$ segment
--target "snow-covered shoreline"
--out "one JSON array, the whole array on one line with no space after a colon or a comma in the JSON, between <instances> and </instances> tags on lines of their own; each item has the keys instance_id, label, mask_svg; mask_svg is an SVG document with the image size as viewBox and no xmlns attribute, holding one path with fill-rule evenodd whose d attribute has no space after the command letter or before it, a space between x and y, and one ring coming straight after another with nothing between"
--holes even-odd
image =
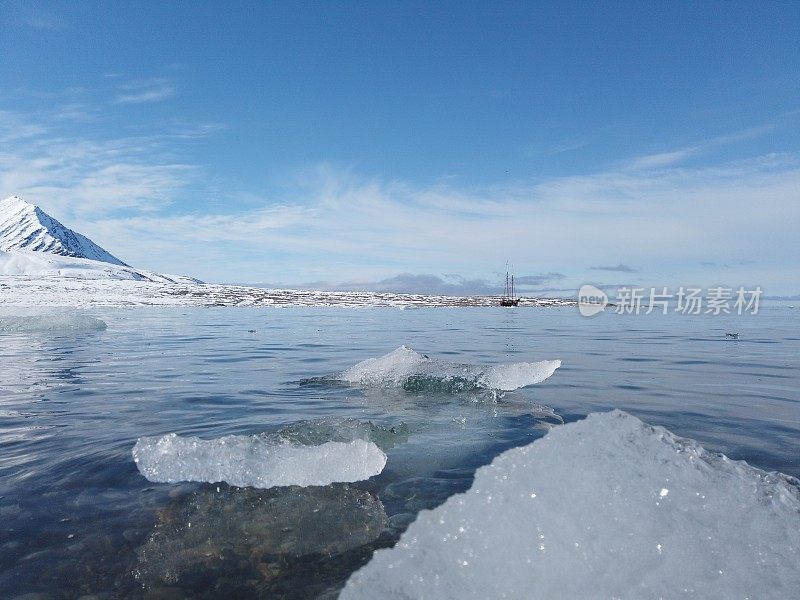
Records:
<instances>
[{"instance_id":1,"label":"snow-covered shoreline","mask_svg":"<svg viewBox=\"0 0 800 600\"><path fill-rule=\"evenodd\" d=\"M0 307L88 307L92 306L115 307L138 306L318 306L419 308L426 307L489 307L498 305L499 298L484 296L470 296L462 297L415 294L267 289L235 285L183 282L83 278L54 276L0 275ZM521 298L520 307L577 306L574 300L553 298Z\"/></svg>"},{"instance_id":2,"label":"snow-covered shoreline","mask_svg":"<svg viewBox=\"0 0 800 600\"><path fill-rule=\"evenodd\" d=\"M392 307L404 308L425 307L497 306L500 298L481 296L460 297L416 294L269 289L238 285L208 284L187 276L167 275L134 268L123 262L84 236L66 227L35 205L13 196L0 201L0 307L59 307L192 306L303 306ZM554 298L522 298L519 306L576 306L576 301Z\"/></svg>"}]
</instances>

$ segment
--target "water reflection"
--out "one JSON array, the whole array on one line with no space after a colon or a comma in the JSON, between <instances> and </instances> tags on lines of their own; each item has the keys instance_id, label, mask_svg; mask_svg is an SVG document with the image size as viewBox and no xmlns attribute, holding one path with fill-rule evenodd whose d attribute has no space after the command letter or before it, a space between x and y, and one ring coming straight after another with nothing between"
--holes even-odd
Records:
<instances>
[{"instance_id":1,"label":"water reflection","mask_svg":"<svg viewBox=\"0 0 800 600\"><path fill-rule=\"evenodd\" d=\"M55 430L66 426L68 411L57 398L63 392L78 392L84 384L82 370L100 362L95 351L103 334L102 330L76 331L26 331L4 330L0 327L0 445L3 449L0 459L0 496L4 493L5 486L17 483L32 474L33 463L40 459L48 445L54 441ZM9 318L0 317L0 323L9 323Z\"/></svg>"},{"instance_id":2,"label":"water reflection","mask_svg":"<svg viewBox=\"0 0 800 600\"><path fill-rule=\"evenodd\" d=\"M0 598L39 592L53 598L78 598L87 593L113 598L317 597L335 593L353 571L366 562L375 548L391 545L421 509L431 508L470 486L475 469L492 461L501 451L533 441L560 420L573 421L592 411L619 407L761 467L798 474L798 387L796 315L761 314L736 342L724 342L718 320L655 320L651 329L630 329L631 322L608 315L586 320L560 310L344 311L340 309L187 311L171 309L108 310L99 315L111 326L104 332L0 334ZM129 453L137 438L170 432L212 438L233 435L276 435L306 445L361 436L376 442L390 456L383 474L351 486L297 490L237 490L204 484L151 485L137 471ZM305 379L346 370L367 356L381 356L402 343L461 364L488 365L548 357L563 359L563 367L544 383L505 393L432 389L425 381L403 388L369 388Z\"/></svg>"}]
</instances>

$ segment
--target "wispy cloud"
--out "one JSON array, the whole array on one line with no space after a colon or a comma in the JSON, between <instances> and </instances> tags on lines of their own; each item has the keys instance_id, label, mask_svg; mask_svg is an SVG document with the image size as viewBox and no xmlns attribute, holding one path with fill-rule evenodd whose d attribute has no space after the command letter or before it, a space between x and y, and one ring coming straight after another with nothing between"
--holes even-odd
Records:
<instances>
[{"instance_id":1,"label":"wispy cloud","mask_svg":"<svg viewBox=\"0 0 800 600\"><path fill-rule=\"evenodd\" d=\"M663 168L675 165L708 151L714 148L758 137L768 133L779 126L776 122L748 128L707 139L695 144L671 151L655 153L634 158L630 160L626 166L630 170L642 170Z\"/></svg>"},{"instance_id":2,"label":"wispy cloud","mask_svg":"<svg viewBox=\"0 0 800 600\"><path fill-rule=\"evenodd\" d=\"M53 31L61 29L63 26L62 22L52 13L39 12L34 14L30 14L24 21L25 24L33 28L38 29Z\"/></svg>"},{"instance_id":3,"label":"wispy cloud","mask_svg":"<svg viewBox=\"0 0 800 600\"><path fill-rule=\"evenodd\" d=\"M176 87L167 79L161 78L130 83L120 86L121 91L115 98L114 102L117 104L132 104L158 102L165 100L172 97L176 94Z\"/></svg>"},{"instance_id":4,"label":"wispy cloud","mask_svg":"<svg viewBox=\"0 0 800 600\"><path fill-rule=\"evenodd\" d=\"M159 213L121 218L102 218L95 221L95 226L101 229L108 228L110 233L120 228L130 233L141 234L149 238L174 243L180 240L190 240L194 243L236 242L254 247L263 246L266 241L263 236L274 234L290 228L300 228L316 218L318 211L314 208L299 206L276 205L240 213L226 214L191 214L168 216Z\"/></svg>"},{"instance_id":5,"label":"wispy cloud","mask_svg":"<svg viewBox=\"0 0 800 600\"><path fill-rule=\"evenodd\" d=\"M121 256L136 263L142 239L159 238L160 243L180 247L186 239L213 241L215 250L228 253L224 269L196 258L198 253L210 252L211 246L191 246L200 278L242 281L352 281L357 272L361 282L378 282L386 288L423 282L408 275L401 281L386 277L390 273L430 273L432 269L461 274L469 281L481 279L470 274L493 272L513 254L515 263L526 270L537 264L560 269L534 275L520 274L520 284L577 286L590 271L584 263L589 255L613 272L633 272L634 268L612 262L622 250L651 265L669 263L668 277L703 277L698 260L726 261L734 257L763 256L766 239L771 242L770 262L785 265L782 277L800 280L794 257L798 249L795 201L800 184L800 159L778 155L734 163L722 167L653 174L608 173L557 179L521 188L517 185L476 190L438 186L418 188L402 182L359 178L351 172L322 167L311 172L288 192L261 200L264 208L221 215L188 217L163 215L94 221L94 226L132 252ZM443 290L454 281L427 281L428 290ZM741 273L766 272L762 269L741 267Z\"/></svg>"},{"instance_id":6,"label":"wispy cloud","mask_svg":"<svg viewBox=\"0 0 800 600\"><path fill-rule=\"evenodd\" d=\"M521 286L528 286L539 287L550 283L554 281L564 279L566 275L556 272L549 272L549 273L537 275L527 275L515 276L515 283Z\"/></svg>"},{"instance_id":7,"label":"wispy cloud","mask_svg":"<svg viewBox=\"0 0 800 600\"><path fill-rule=\"evenodd\" d=\"M32 138L41 135L45 132L45 128L39 124L28 122L12 112L0 110L0 143L5 144L12 143Z\"/></svg>"},{"instance_id":8,"label":"wispy cloud","mask_svg":"<svg viewBox=\"0 0 800 600\"><path fill-rule=\"evenodd\" d=\"M619 272L626 273L638 273L638 270L634 268L621 263L615 266L602 266L602 265L590 267L590 270L601 271Z\"/></svg>"},{"instance_id":9,"label":"wispy cloud","mask_svg":"<svg viewBox=\"0 0 800 600\"><path fill-rule=\"evenodd\" d=\"M618 263L620 256L631 256L654 269L660 285L703 283L710 269L701 262L738 265L725 273L738 285L800 281L797 198L800 193L800 155L776 154L749 158L712 167L632 170L622 167L580 176L472 188L447 179L428 186L398 180L362 177L351 170L324 164L304 171L261 194L224 191L236 185L211 185L213 179L196 165L180 159L182 147L199 137L212 134L219 126L183 124L157 135L90 136L80 122L71 130L57 119L37 120L8 112L0 114L0 150L0 195L20 194L38 203L131 264L155 270L192 274L209 281L323 281L359 283L388 290L465 291L496 293L497 278L486 278L513 258L520 285L539 290L576 287L596 271L634 273L633 267ZM597 265L587 269L587 256ZM639 272L637 280L654 276Z\"/></svg>"},{"instance_id":10,"label":"wispy cloud","mask_svg":"<svg viewBox=\"0 0 800 600\"><path fill-rule=\"evenodd\" d=\"M706 146L693 146L673 151L653 154L638 157L630 161L628 168L635 170L651 169L669 166L682 162L701 151Z\"/></svg>"},{"instance_id":11,"label":"wispy cloud","mask_svg":"<svg viewBox=\"0 0 800 600\"><path fill-rule=\"evenodd\" d=\"M480 278L470 279L455 275L441 276L430 274L420 274L402 273L395 276L371 282L367 281L348 281L340 283L320 282L312 282L296 286L322 289L348 291L369 291L393 293L420 293L457 296L472 295L494 295L502 288L496 284Z\"/></svg>"},{"instance_id":12,"label":"wispy cloud","mask_svg":"<svg viewBox=\"0 0 800 600\"><path fill-rule=\"evenodd\" d=\"M481 278L470 278L457 274L448 274L444 275L401 273L394 276L373 281L363 280L349 280L341 282L332 282L328 280L274 284L283 287L302 289L315 289L337 291L366 291L396 293L414 293L456 296L481 295L480 296L503 294L505 282L502 276L497 273L493 279ZM565 278L564 274L552 273L545 275L523 276L516 278L518 283L517 292L521 294L548 292L555 289L541 287L553 279ZM570 287L566 292L574 293Z\"/></svg>"},{"instance_id":13,"label":"wispy cloud","mask_svg":"<svg viewBox=\"0 0 800 600\"><path fill-rule=\"evenodd\" d=\"M35 121L7 111L0 113L0 140L5 142L0 148L0 193L9 194L15 193L41 203L58 216L69 218L107 214L123 209L151 212L167 205L184 189L198 178L198 167L174 160L167 148L171 132L156 136L134 136L105 139L90 139L70 132L61 121L68 117L63 114L53 114L49 121ZM69 118L80 119L80 114Z\"/></svg>"},{"instance_id":14,"label":"wispy cloud","mask_svg":"<svg viewBox=\"0 0 800 600\"><path fill-rule=\"evenodd\" d=\"M570 152L584 148L589 145L588 140L576 137L572 137L554 142L544 143L530 144L522 149L523 156L532 157L537 157L543 155L555 155Z\"/></svg>"},{"instance_id":15,"label":"wispy cloud","mask_svg":"<svg viewBox=\"0 0 800 600\"><path fill-rule=\"evenodd\" d=\"M38 3L34 4L30 2L19 0L12 0L4 3L3 11L7 11L7 15L14 23L19 24L35 29L50 31L62 29L64 25L64 21L55 11L45 7Z\"/></svg>"}]
</instances>

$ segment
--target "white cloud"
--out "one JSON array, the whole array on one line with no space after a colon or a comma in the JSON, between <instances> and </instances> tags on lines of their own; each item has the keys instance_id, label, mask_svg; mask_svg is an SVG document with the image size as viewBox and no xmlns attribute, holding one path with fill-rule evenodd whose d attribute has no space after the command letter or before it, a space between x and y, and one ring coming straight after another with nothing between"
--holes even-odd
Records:
<instances>
[{"instance_id":1,"label":"white cloud","mask_svg":"<svg viewBox=\"0 0 800 600\"><path fill-rule=\"evenodd\" d=\"M560 271L573 277L562 282L565 288L590 274L587 263L616 264L621 257L654 267L636 277L651 278L654 285L689 284L688 278L711 280L718 276L699 262L751 257L751 265L736 272L750 279L730 283L754 284L767 265L783 265L784 282L800 282L795 256L800 252L797 230L800 225L796 200L800 195L800 162L789 157L766 157L715 168L636 174L612 172L581 177L561 178L530 186L468 190L437 186L430 188L366 179L327 168L315 171L293 194L303 200L295 204L263 202L265 208L223 215L106 219L97 224L131 253L119 253L133 262L149 258L144 251L136 251L143 239L158 237L161 243L178 247L191 240L194 258L179 269L208 279L244 281L373 281L401 273L457 272L473 277L492 272L512 259L520 273ZM228 257L219 267L201 257L212 248Z\"/></svg>"},{"instance_id":2,"label":"white cloud","mask_svg":"<svg viewBox=\"0 0 800 600\"><path fill-rule=\"evenodd\" d=\"M727 145L761 136L777 128L779 124L776 122L744 129L704 140L694 145L667 152L663 152L637 157L627 162L627 170L643 170L665 168L681 163L690 158L699 155L716 147ZM782 115L782 119L791 118L790 114Z\"/></svg>"},{"instance_id":3,"label":"white cloud","mask_svg":"<svg viewBox=\"0 0 800 600\"><path fill-rule=\"evenodd\" d=\"M123 209L142 211L158 210L168 204L198 177L198 168L173 159L167 149L170 133L159 136L136 136L106 139L93 139L69 134L62 126L63 114L54 115L49 122L37 122L9 112L1 112L0 117L0 140L6 140L0 147L0 194L17 194L39 204L58 218L94 217Z\"/></svg>"},{"instance_id":4,"label":"white cloud","mask_svg":"<svg viewBox=\"0 0 800 600\"><path fill-rule=\"evenodd\" d=\"M695 146L674 151L659 153L637 157L630 162L629 168L634 170L651 169L670 166L683 161L692 156L697 154L702 148L701 146Z\"/></svg>"},{"instance_id":5,"label":"white cloud","mask_svg":"<svg viewBox=\"0 0 800 600\"><path fill-rule=\"evenodd\" d=\"M402 181L360 177L353 172L324 165L300 174L276 193L242 195L208 189L209 177L197 166L175 159L174 146L214 132L216 126L183 126L163 135L93 139L83 135L67 135L56 122L35 122L7 112L0 114L0 139L11 140L0 147L0 195L19 194L41 204L46 211L89 236L127 262L149 269L190 274L212 281L379 281L404 273L459 273L471 280L483 279L512 260L519 275L557 272L566 276L557 283L566 289L599 275L587 265L641 264L642 270L630 277L656 286L719 283L724 274L735 285L761 284L771 293L798 293L800 277L796 256L800 255L800 156L769 155L703 168L663 168L669 161L650 161L662 167L633 170L626 166L587 175L473 188L446 181L423 187ZM732 264L739 259L750 261L722 274L714 267L700 263ZM206 207L228 205L223 211Z\"/></svg>"},{"instance_id":6,"label":"white cloud","mask_svg":"<svg viewBox=\"0 0 800 600\"><path fill-rule=\"evenodd\" d=\"M0 144L8 144L24 140L41 135L45 132L45 128L38 124L27 122L12 112L0 110Z\"/></svg>"},{"instance_id":7,"label":"white cloud","mask_svg":"<svg viewBox=\"0 0 800 600\"><path fill-rule=\"evenodd\" d=\"M175 95L177 91L175 86L167 79L159 78L157 79L147 80L130 83L120 86L121 93L117 95L114 101L117 104L132 104L158 102L165 100Z\"/></svg>"}]
</instances>

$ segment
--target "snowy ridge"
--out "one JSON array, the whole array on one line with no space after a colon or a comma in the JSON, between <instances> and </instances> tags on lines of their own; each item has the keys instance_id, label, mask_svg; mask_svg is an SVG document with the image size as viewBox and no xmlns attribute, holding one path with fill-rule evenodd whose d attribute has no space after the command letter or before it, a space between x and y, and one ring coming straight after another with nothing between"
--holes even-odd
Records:
<instances>
[{"instance_id":1,"label":"snowy ridge","mask_svg":"<svg viewBox=\"0 0 800 600\"><path fill-rule=\"evenodd\" d=\"M800 481L777 473L768 473L703 449L697 442L675 436L662 427L652 427L621 411L589 415L585 420L557 427L532 444L504 452L489 465L478 470L470 491L453 496L433 511L422 511L393 549L378 550L367 565L352 575L340 597L344 600L360 599L609 598L791 598L800 590Z\"/></svg>"},{"instance_id":2,"label":"snowy ridge","mask_svg":"<svg viewBox=\"0 0 800 600\"><path fill-rule=\"evenodd\" d=\"M27 250L71 257L89 259L121 266L127 266L126 264L84 236L66 227L34 205L28 203L15 195L0 201L0 250Z\"/></svg>"}]
</instances>

